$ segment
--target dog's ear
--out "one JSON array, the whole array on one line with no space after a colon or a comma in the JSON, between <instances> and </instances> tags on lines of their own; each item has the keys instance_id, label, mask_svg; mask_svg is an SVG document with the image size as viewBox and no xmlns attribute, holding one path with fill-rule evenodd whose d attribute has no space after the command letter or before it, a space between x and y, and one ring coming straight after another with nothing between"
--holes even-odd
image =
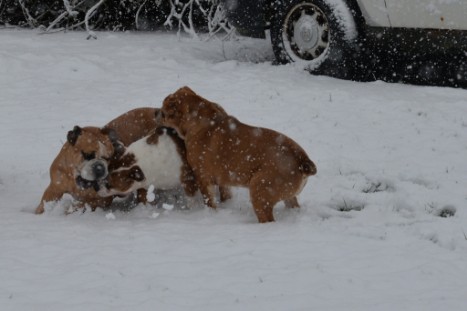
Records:
<instances>
[{"instance_id":1,"label":"dog's ear","mask_svg":"<svg viewBox=\"0 0 467 311\"><path fill-rule=\"evenodd\" d=\"M163 113L162 109L156 109L155 114L155 121L156 127L164 126L163 125L164 121L165 117L166 117L164 111Z\"/></svg>"},{"instance_id":2,"label":"dog's ear","mask_svg":"<svg viewBox=\"0 0 467 311\"><path fill-rule=\"evenodd\" d=\"M158 125L163 117L162 112L161 114L161 109L157 108L155 109L155 113L154 117L156 121L156 125L157 123Z\"/></svg>"},{"instance_id":3,"label":"dog's ear","mask_svg":"<svg viewBox=\"0 0 467 311\"><path fill-rule=\"evenodd\" d=\"M130 171L129 177L134 180L139 182L144 180L145 178L144 174L140 168L139 166L133 166Z\"/></svg>"},{"instance_id":4,"label":"dog's ear","mask_svg":"<svg viewBox=\"0 0 467 311\"><path fill-rule=\"evenodd\" d=\"M108 136L114 148L114 153L113 158L118 159L124 153L125 149L123 145L119 140L118 134L117 133L114 129L105 127L101 131L103 134Z\"/></svg>"},{"instance_id":5,"label":"dog's ear","mask_svg":"<svg viewBox=\"0 0 467 311\"><path fill-rule=\"evenodd\" d=\"M184 95L196 95L196 94L192 89L187 86L185 86L176 91L176 93L180 93Z\"/></svg>"},{"instance_id":6,"label":"dog's ear","mask_svg":"<svg viewBox=\"0 0 467 311\"><path fill-rule=\"evenodd\" d=\"M108 127L104 128L100 131L105 135L107 135L112 142L118 141L118 135L117 133L114 129L110 128L106 128Z\"/></svg>"},{"instance_id":7,"label":"dog's ear","mask_svg":"<svg viewBox=\"0 0 467 311\"><path fill-rule=\"evenodd\" d=\"M69 131L67 135L67 140L70 144L74 146L75 145L78 138L81 134L82 133L82 129L78 126L75 126L72 131Z\"/></svg>"},{"instance_id":8,"label":"dog's ear","mask_svg":"<svg viewBox=\"0 0 467 311\"><path fill-rule=\"evenodd\" d=\"M176 116L178 107L181 102L180 101L175 95L169 95L164 101L163 106L163 110L160 111L159 115L162 119L169 118L167 119L173 118Z\"/></svg>"}]
</instances>

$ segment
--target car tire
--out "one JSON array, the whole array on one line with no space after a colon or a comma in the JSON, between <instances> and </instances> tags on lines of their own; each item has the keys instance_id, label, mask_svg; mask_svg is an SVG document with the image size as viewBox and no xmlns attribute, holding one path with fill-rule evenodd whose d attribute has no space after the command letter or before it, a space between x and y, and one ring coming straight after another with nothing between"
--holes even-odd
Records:
<instances>
[{"instance_id":1,"label":"car tire","mask_svg":"<svg viewBox=\"0 0 467 311\"><path fill-rule=\"evenodd\" d=\"M323 65L330 62L339 63L343 62L348 56L353 54L357 33L354 19L347 6L342 0L289 0L286 5L276 8L271 23L271 41L277 62L283 64L292 62L301 64L312 72L322 70Z\"/></svg>"}]
</instances>

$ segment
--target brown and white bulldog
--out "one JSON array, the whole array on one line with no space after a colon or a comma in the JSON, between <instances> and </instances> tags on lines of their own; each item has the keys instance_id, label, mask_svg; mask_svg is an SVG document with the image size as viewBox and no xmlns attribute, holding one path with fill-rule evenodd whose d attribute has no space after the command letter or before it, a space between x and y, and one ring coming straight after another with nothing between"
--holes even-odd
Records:
<instances>
[{"instance_id":1,"label":"brown and white bulldog","mask_svg":"<svg viewBox=\"0 0 467 311\"><path fill-rule=\"evenodd\" d=\"M68 192L74 199L76 208L82 207L87 203L93 210L98 207L107 207L112 203L113 197L103 198L97 194L98 186L96 181L105 178L108 174L108 161L123 150L121 144L127 146L145 136L156 127L155 114L158 110L154 108L137 108L122 115L113 120L101 129L96 127L82 127L76 126L73 130L68 132L67 140L53 162L50 168L50 182L43 195L40 203L35 210L36 215L44 212L44 203L58 201Z\"/></svg>"},{"instance_id":2,"label":"brown and white bulldog","mask_svg":"<svg viewBox=\"0 0 467 311\"><path fill-rule=\"evenodd\" d=\"M147 190L155 190L160 202L153 202L152 198L150 203L164 203L164 194L169 193L177 196L181 194L180 198L174 202L182 205L186 205L185 194L192 198L197 190L197 185L191 168L186 161L186 154L184 142L173 128L158 127L152 131L149 135L129 145L120 157L112 159L109 164L109 175L102 181L98 191L99 195L103 197L118 195L127 195L138 190L138 202L147 203L148 197L154 195L151 192L147 197Z\"/></svg>"},{"instance_id":3,"label":"brown and white bulldog","mask_svg":"<svg viewBox=\"0 0 467 311\"><path fill-rule=\"evenodd\" d=\"M286 206L292 208L299 206L296 196L301 192L309 176L316 174L316 166L309 158L305 151L294 141L281 133L268 129L246 125L226 113L218 104L208 101L195 93L187 87L183 87L167 97L164 101L159 113L158 120L162 125L176 129L185 142L188 163L192 167L201 192L207 205L212 208L216 208L213 189L216 185L222 187L239 186L249 188L251 202L259 222L269 222L274 221L273 208L279 201L284 201Z\"/></svg>"}]
</instances>

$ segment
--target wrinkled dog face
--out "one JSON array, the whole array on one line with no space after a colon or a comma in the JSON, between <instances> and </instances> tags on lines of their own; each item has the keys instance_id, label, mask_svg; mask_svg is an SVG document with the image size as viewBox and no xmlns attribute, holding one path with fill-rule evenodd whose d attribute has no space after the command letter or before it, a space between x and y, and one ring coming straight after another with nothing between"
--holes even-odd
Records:
<instances>
[{"instance_id":1,"label":"wrinkled dog face","mask_svg":"<svg viewBox=\"0 0 467 311\"><path fill-rule=\"evenodd\" d=\"M170 127L175 129L178 133L180 137L184 138L187 133L187 126L192 123L208 125L215 119L220 116L222 117L227 115L226 111L221 106L198 95L187 86L181 88L174 93L166 97L163 102L162 107L158 113L156 113L156 119L159 125Z\"/></svg>"},{"instance_id":2,"label":"wrinkled dog face","mask_svg":"<svg viewBox=\"0 0 467 311\"><path fill-rule=\"evenodd\" d=\"M181 110L178 106L183 104L179 102L177 98L168 97L164 101L162 109L156 114L156 119L159 125L163 126L167 126L176 129L182 137L183 135L179 126L183 117L182 108ZM189 108L185 106L184 108Z\"/></svg>"},{"instance_id":3,"label":"wrinkled dog face","mask_svg":"<svg viewBox=\"0 0 467 311\"><path fill-rule=\"evenodd\" d=\"M93 188L97 191L99 188L99 181L105 179L108 175L108 163L111 158L117 156L120 151L123 147L119 143L115 133L111 130L103 130L93 127L80 128L79 126L75 126L73 130L68 132L67 139L71 146L74 150L73 154L75 166L75 179L78 186L83 189Z\"/></svg>"},{"instance_id":4,"label":"wrinkled dog face","mask_svg":"<svg viewBox=\"0 0 467 311\"><path fill-rule=\"evenodd\" d=\"M188 120L185 119L189 118L197 119L197 111L192 111L192 114L190 114L190 109L188 103L193 101L193 98L197 96L192 90L187 87L184 87L177 92L166 97L163 102L162 107L156 114L156 119L159 126L166 126L175 129L182 138L186 135L185 130L179 126Z\"/></svg>"}]
</instances>

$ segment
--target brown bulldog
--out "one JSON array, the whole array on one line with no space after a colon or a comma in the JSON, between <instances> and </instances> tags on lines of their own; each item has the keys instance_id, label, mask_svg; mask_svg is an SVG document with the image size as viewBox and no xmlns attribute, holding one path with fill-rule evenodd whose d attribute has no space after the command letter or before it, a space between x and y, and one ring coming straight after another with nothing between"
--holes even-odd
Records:
<instances>
[{"instance_id":1,"label":"brown bulldog","mask_svg":"<svg viewBox=\"0 0 467 311\"><path fill-rule=\"evenodd\" d=\"M309 176L316 174L316 166L309 158L305 152L296 142L282 134L269 129L251 126L245 124L230 116L217 104L200 97L187 87L183 87L165 99L158 115L158 122L165 126L174 128L185 141L187 157L187 161L193 170L201 192L207 205L212 208L216 208L213 189L216 185L221 187L240 186L249 188L251 202L258 219L261 223L274 221L273 208L279 201L284 201L286 206L292 208L299 206L296 196L301 192Z\"/></svg>"},{"instance_id":2,"label":"brown bulldog","mask_svg":"<svg viewBox=\"0 0 467 311\"><path fill-rule=\"evenodd\" d=\"M65 193L70 194L75 200L75 208L79 208L87 204L94 210L98 207L107 207L112 203L113 197L102 198L96 192L98 185L97 180L105 178L108 174L107 164L110 159L123 151L121 144L127 146L145 136L156 127L155 116L158 110L154 108L137 108L126 113L111 121L101 129L96 127L82 127L76 126L73 130L68 132L67 141L53 162L50 168L50 183L43 195L40 203L34 212L38 214L44 213L44 203L60 200Z\"/></svg>"}]
</instances>

